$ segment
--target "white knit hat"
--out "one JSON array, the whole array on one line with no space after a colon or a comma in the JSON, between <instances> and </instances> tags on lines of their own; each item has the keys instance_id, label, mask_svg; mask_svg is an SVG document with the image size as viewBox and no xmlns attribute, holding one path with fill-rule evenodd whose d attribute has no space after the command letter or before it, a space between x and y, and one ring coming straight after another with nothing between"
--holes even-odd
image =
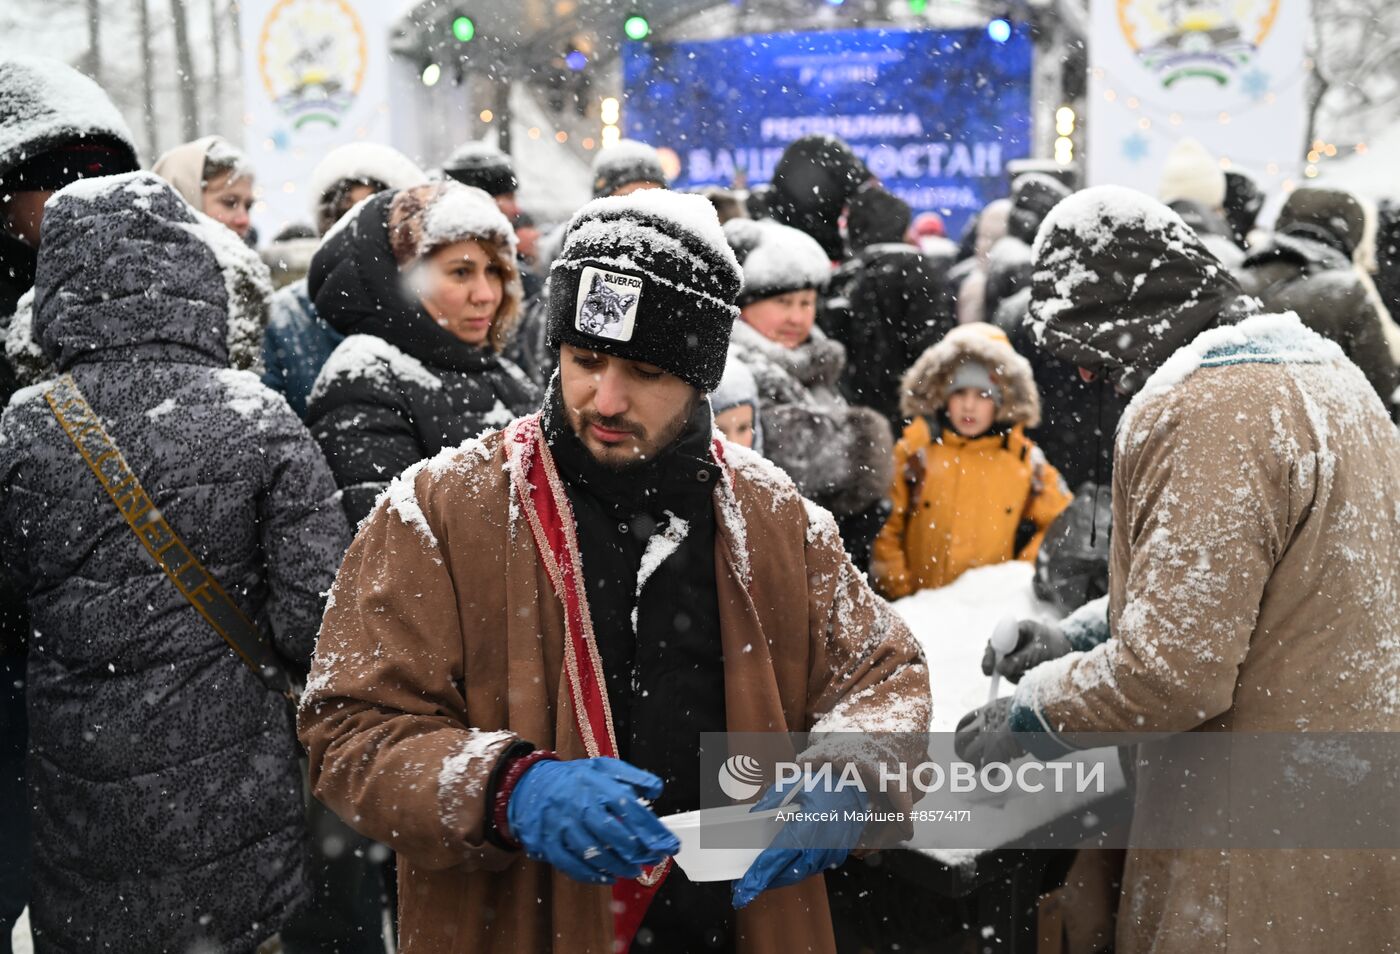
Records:
<instances>
[{"instance_id":1,"label":"white knit hat","mask_svg":"<svg viewBox=\"0 0 1400 954\"><path fill-rule=\"evenodd\" d=\"M1168 155L1159 187L1159 199L1165 204L1186 200L1194 201L1212 210L1223 208L1227 184L1225 174L1216 159L1196 139L1184 139L1177 143Z\"/></svg>"}]
</instances>

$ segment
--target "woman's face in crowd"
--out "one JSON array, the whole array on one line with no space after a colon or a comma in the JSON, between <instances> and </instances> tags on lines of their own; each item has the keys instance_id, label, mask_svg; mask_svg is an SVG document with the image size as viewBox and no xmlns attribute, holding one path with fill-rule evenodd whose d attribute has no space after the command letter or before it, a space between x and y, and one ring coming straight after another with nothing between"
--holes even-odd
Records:
<instances>
[{"instance_id":1,"label":"woman's face in crowd","mask_svg":"<svg viewBox=\"0 0 1400 954\"><path fill-rule=\"evenodd\" d=\"M809 338L816 316L816 290L806 289L762 299L745 306L741 312L742 319L766 338L790 349L800 346Z\"/></svg>"},{"instance_id":2,"label":"woman's face in crowd","mask_svg":"<svg viewBox=\"0 0 1400 954\"><path fill-rule=\"evenodd\" d=\"M754 407L748 404L741 404L714 415L714 423L729 441L747 448L752 448L754 443Z\"/></svg>"},{"instance_id":3,"label":"woman's face in crowd","mask_svg":"<svg viewBox=\"0 0 1400 954\"><path fill-rule=\"evenodd\" d=\"M418 296L423 308L440 326L468 344L479 346L487 341L491 327L504 296L504 277L495 259L479 241L466 240L449 244L434 251L417 266L421 271L416 277L419 283Z\"/></svg>"},{"instance_id":4,"label":"woman's face in crowd","mask_svg":"<svg viewBox=\"0 0 1400 954\"><path fill-rule=\"evenodd\" d=\"M953 393L948 400L947 415L955 430L963 437L970 438L979 436L987 432L993 424L997 408L996 402L987 393L974 388L965 388Z\"/></svg>"},{"instance_id":5,"label":"woman's face in crowd","mask_svg":"<svg viewBox=\"0 0 1400 954\"><path fill-rule=\"evenodd\" d=\"M208 182L203 191L203 212L227 227L242 239L246 238L251 228L250 213L254 201L252 177L245 174L234 177L228 172L220 174Z\"/></svg>"}]
</instances>

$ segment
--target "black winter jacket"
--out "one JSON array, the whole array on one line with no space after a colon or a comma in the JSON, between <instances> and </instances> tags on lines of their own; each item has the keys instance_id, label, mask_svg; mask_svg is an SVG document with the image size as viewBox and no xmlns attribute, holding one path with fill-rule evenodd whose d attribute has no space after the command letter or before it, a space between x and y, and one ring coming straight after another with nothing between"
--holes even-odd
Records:
<instances>
[{"instance_id":1,"label":"black winter jacket","mask_svg":"<svg viewBox=\"0 0 1400 954\"><path fill-rule=\"evenodd\" d=\"M313 259L307 285L320 317L346 337L322 368L308 403L306 422L325 454L342 492L345 512L354 523L368 515L378 494L401 472L418 461L534 410L539 404L539 389L513 364L486 348L467 345L442 328L400 291L399 272L388 242L386 216L393 192L386 192L364 204L357 215L327 237Z\"/></svg>"},{"instance_id":2,"label":"black winter jacket","mask_svg":"<svg viewBox=\"0 0 1400 954\"><path fill-rule=\"evenodd\" d=\"M953 300L947 289L947 267L904 243L883 243L869 246L835 272L817 319L823 331L846 347L847 361L838 385L843 397L852 404L868 406L885 416L896 433L903 428L899 407L899 384L901 376L926 347L941 339L955 323Z\"/></svg>"},{"instance_id":3,"label":"black winter jacket","mask_svg":"<svg viewBox=\"0 0 1400 954\"><path fill-rule=\"evenodd\" d=\"M248 950L278 930L305 896L303 795L289 707L246 668L150 558L54 418L40 385L18 393L0 423L0 551L28 605L33 624L28 673L34 874L30 922L45 951L183 952L195 949ZM308 667L324 600L349 537L332 478L311 437L284 401L247 372L229 370L230 318L224 280L211 250L193 229L194 215L167 184L141 173L103 180L50 201L36 280L35 334L50 360L78 384L168 522L292 666Z\"/></svg>"},{"instance_id":4,"label":"black winter jacket","mask_svg":"<svg viewBox=\"0 0 1400 954\"><path fill-rule=\"evenodd\" d=\"M1267 312L1295 311L1306 326L1339 344L1349 359L1361 369L1389 411L1394 406L1393 396L1400 383L1400 371L1390 356L1379 314L1349 259L1343 253L1319 241L1301 236L1277 235L1259 249L1249 254L1239 274L1242 289L1261 300Z\"/></svg>"}]
</instances>

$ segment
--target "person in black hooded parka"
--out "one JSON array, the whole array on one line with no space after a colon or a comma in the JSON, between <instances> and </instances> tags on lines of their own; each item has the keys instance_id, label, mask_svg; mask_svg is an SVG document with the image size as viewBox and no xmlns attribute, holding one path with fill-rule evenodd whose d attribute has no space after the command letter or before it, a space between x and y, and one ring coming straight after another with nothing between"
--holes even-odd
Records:
<instances>
[{"instance_id":1,"label":"person in black hooded parka","mask_svg":"<svg viewBox=\"0 0 1400 954\"><path fill-rule=\"evenodd\" d=\"M846 227L853 256L833 276L818 313L818 324L827 335L845 345L848 359L839 384L843 396L851 403L876 409L890 421L894 434L902 430L899 387L901 376L927 347L941 339L955 324L953 300L947 289L947 266L903 241L912 215L908 204L882 188L870 186L851 198Z\"/></svg>"},{"instance_id":2,"label":"person in black hooded parka","mask_svg":"<svg viewBox=\"0 0 1400 954\"><path fill-rule=\"evenodd\" d=\"M319 442L343 491L344 510L353 522L363 519L392 479L414 463L537 409L540 391L514 364L500 357L521 303L514 231L487 193L451 181L378 194L328 235L312 261L307 286L320 316L346 336L322 369L308 402L307 423Z\"/></svg>"},{"instance_id":3,"label":"person in black hooded parka","mask_svg":"<svg viewBox=\"0 0 1400 954\"><path fill-rule=\"evenodd\" d=\"M305 897L303 791L290 709L237 656L156 565L58 423L39 385L17 393L0 421L0 561L26 599L33 626L28 672L34 872L30 917L37 952L250 952L276 932ZM294 412L250 372L229 370L232 349L256 349L258 335L241 326L251 318L230 302L207 229L171 187L147 172L75 183L49 200L38 259L33 334L57 370L71 375L167 521L292 667L308 668L324 602L349 536L327 465Z\"/></svg>"}]
</instances>

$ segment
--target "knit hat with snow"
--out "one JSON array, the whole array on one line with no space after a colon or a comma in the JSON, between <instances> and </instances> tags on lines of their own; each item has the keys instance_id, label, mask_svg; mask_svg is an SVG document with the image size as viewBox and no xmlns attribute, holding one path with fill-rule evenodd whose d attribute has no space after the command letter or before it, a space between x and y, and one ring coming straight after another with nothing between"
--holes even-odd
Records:
<instances>
[{"instance_id":1,"label":"knit hat with snow","mask_svg":"<svg viewBox=\"0 0 1400 954\"><path fill-rule=\"evenodd\" d=\"M710 395L712 413L717 416L731 409L745 405L753 407L753 426L754 442L751 448L758 453L763 453L762 442L762 429L757 382L746 364L736 356L731 355L719 384Z\"/></svg>"},{"instance_id":2,"label":"knit hat with snow","mask_svg":"<svg viewBox=\"0 0 1400 954\"><path fill-rule=\"evenodd\" d=\"M1226 177L1216 159L1195 139L1186 139L1177 143L1168 155L1158 190L1158 198L1166 205L1182 198L1195 201L1210 209L1218 209L1223 206L1226 194Z\"/></svg>"},{"instance_id":3,"label":"knit hat with snow","mask_svg":"<svg viewBox=\"0 0 1400 954\"><path fill-rule=\"evenodd\" d=\"M518 182L510 157L497 148L481 141L470 141L457 148L444 164L443 172L462 184L481 189L493 197L515 192L518 187Z\"/></svg>"},{"instance_id":4,"label":"knit hat with snow","mask_svg":"<svg viewBox=\"0 0 1400 954\"><path fill-rule=\"evenodd\" d=\"M1366 218L1363 206L1351 193L1338 189L1303 187L1295 190L1289 195L1278 215L1275 225L1276 231L1283 234L1300 236L1320 241L1352 258L1364 235Z\"/></svg>"},{"instance_id":5,"label":"knit hat with snow","mask_svg":"<svg viewBox=\"0 0 1400 954\"><path fill-rule=\"evenodd\" d=\"M707 393L718 386L725 366L731 328L739 313L734 304L742 276L712 204L701 196L647 189L623 197L604 197L588 203L574 216L550 273L548 344L553 349L564 343L658 366Z\"/></svg>"},{"instance_id":6,"label":"knit hat with snow","mask_svg":"<svg viewBox=\"0 0 1400 954\"><path fill-rule=\"evenodd\" d=\"M724 225L724 232L736 259L742 266L743 284L737 303L741 308L755 301L805 289L820 289L831 275L830 261L817 241L800 230L768 220L734 219Z\"/></svg>"},{"instance_id":7,"label":"knit hat with snow","mask_svg":"<svg viewBox=\"0 0 1400 954\"><path fill-rule=\"evenodd\" d=\"M653 147L639 141L624 139L598 153L593 164L593 189L595 197L611 196L626 185L639 182L655 184L664 188L668 183L658 153Z\"/></svg>"}]
</instances>

